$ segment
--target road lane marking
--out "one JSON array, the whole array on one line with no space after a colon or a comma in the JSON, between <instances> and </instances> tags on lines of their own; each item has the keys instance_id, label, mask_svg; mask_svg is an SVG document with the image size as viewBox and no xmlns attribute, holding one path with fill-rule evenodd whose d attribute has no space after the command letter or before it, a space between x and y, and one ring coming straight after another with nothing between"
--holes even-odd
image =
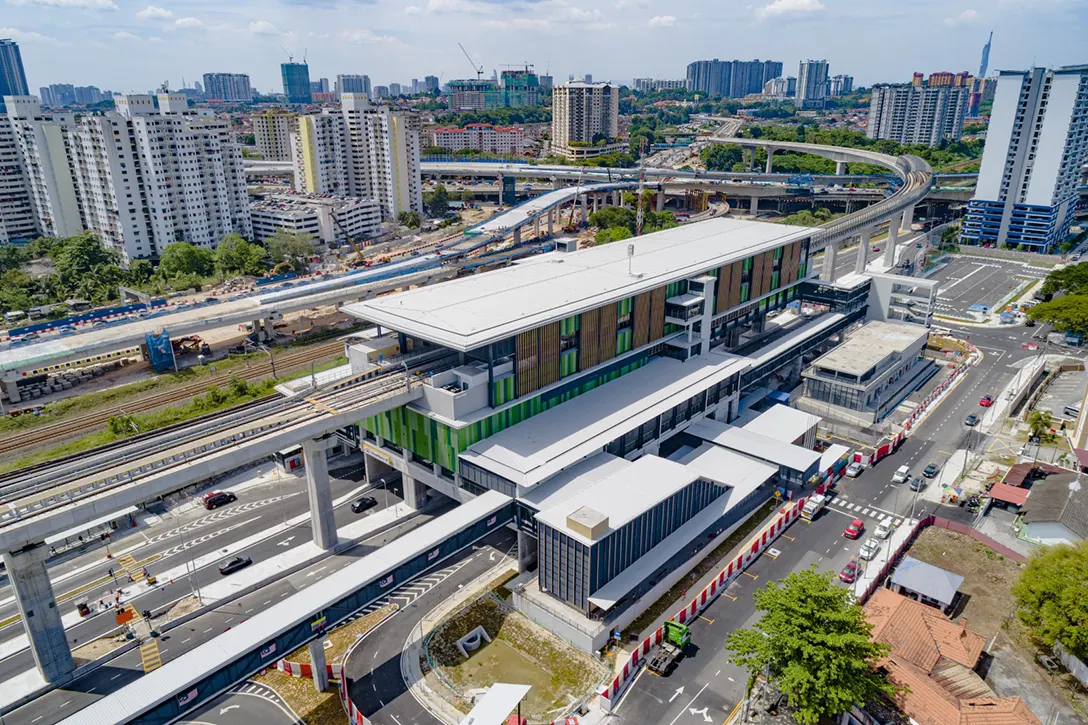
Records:
<instances>
[{"instance_id":1,"label":"road lane marking","mask_svg":"<svg viewBox=\"0 0 1088 725\"><path fill-rule=\"evenodd\" d=\"M707 688L709 683L706 683L696 694L688 704L688 705L681 709L680 713L668 724L673 725L680 719L695 702L699 695Z\"/></svg>"},{"instance_id":2,"label":"road lane marking","mask_svg":"<svg viewBox=\"0 0 1088 725\"><path fill-rule=\"evenodd\" d=\"M707 617L700 615L698 615L700 619L701 619L711 624L714 624L715 620L711 619L708 619Z\"/></svg>"},{"instance_id":3,"label":"road lane marking","mask_svg":"<svg viewBox=\"0 0 1088 725\"><path fill-rule=\"evenodd\" d=\"M191 637L182 641L182 644L189 642L192 638Z\"/></svg>"},{"instance_id":4,"label":"road lane marking","mask_svg":"<svg viewBox=\"0 0 1088 725\"><path fill-rule=\"evenodd\" d=\"M723 592L722 595L727 597L733 601L737 601L737 597Z\"/></svg>"},{"instance_id":5,"label":"road lane marking","mask_svg":"<svg viewBox=\"0 0 1088 725\"><path fill-rule=\"evenodd\" d=\"M758 576L752 574L745 570L744 574L750 577L755 580L758 579Z\"/></svg>"},{"instance_id":6,"label":"road lane marking","mask_svg":"<svg viewBox=\"0 0 1088 725\"><path fill-rule=\"evenodd\" d=\"M120 676L121 678L121 674L118 674L111 678L111 681L118 679Z\"/></svg>"},{"instance_id":7,"label":"road lane marking","mask_svg":"<svg viewBox=\"0 0 1088 725\"><path fill-rule=\"evenodd\" d=\"M207 633L212 631L212 628L205 629L203 633Z\"/></svg>"},{"instance_id":8,"label":"road lane marking","mask_svg":"<svg viewBox=\"0 0 1088 725\"><path fill-rule=\"evenodd\" d=\"M248 614L255 610L252 609L249 609L245 611L245 614Z\"/></svg>"}]
</instances>

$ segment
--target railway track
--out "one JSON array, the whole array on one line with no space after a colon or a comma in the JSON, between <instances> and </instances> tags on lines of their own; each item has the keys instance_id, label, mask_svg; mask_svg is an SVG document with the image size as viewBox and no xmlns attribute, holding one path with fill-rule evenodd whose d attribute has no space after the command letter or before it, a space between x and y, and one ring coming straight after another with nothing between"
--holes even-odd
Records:
<instances>
[{"instance_id":1,"label":"railway track","mask_svg":"<svg viewBox=\"0 0 1088 725\"><path fill-rule=\"evenodd\" d=\"M144 412L192 398L203 393L211 386L226 384L232 378L236 377L247 380L265 377L272 373L272 365L268 360L263 360L248 367L208 377L199 381L134 400L122 406L116 405L32 429L15 431L0 439L0 455L25 448L41 446L79 434L83 434L103 426L110 417ZM276 357L276 372L283 372L338 353L343 349L343 342L334 342Z\"/></svg>"}]
</instances>

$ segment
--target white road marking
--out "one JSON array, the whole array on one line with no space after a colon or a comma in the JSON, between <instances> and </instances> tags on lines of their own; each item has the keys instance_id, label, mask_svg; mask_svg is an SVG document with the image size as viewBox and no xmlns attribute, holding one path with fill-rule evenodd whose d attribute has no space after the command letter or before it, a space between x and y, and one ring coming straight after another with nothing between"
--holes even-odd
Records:
<instances>
[{"instance_id":1,"label":"white road marking","mask_svg":"<svg viewBox=\"0 0 1088 725\"><path fill-rule=\"evenodd\" d=\"M685 706L669 724L670 725L674 725L680 717L686 713L688 709L693 705L698 697L707 687L709 683L705 683L688 704L689 705Z\"/></svg>"},{"instance_id":2,"label":"white road marking","mask_svg":"<svg viewBox=\"0 0 1088 725\"><path fill-rule=\"evenodd\" d=\"M212 628L205 629L203 633L207 633L212 631Z\"/></svg>"},{"instance_id":3,"label":"white road marking","mask_svg":"<svg viewBox=\"0 0 1088 725\"><path fill-rule=\"evenodd\" d=\"M182 641L182 644L189 642L192 638L191 637Z\"/></svg>"},{"instance_id":4,"label":"white road marking","mask_svg":"<svg viewBox=\"0 0 1088 725\"><path fill-rule=\"evenodd\" d=\"M118 679L121 675L122 674L118 674L111 678L111 681Z\"/></svg>"}]
</instances>

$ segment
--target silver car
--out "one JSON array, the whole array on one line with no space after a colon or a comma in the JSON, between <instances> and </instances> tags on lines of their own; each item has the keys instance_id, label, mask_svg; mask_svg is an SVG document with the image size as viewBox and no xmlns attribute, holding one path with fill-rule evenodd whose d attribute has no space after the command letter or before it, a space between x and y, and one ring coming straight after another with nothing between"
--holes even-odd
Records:
<instances>
[{"instance_id":1,"label":"silver car","mask_svg":"<svg viewBox=\"0 0 1088 725\"><path fill-rule=\"evenodd\" d=\"M859 558L864 561L870 561L875 558L879 551L880 547L880 542L873 538L868 538L863 544L859 553Z\"/></svg>"}]
</instances>

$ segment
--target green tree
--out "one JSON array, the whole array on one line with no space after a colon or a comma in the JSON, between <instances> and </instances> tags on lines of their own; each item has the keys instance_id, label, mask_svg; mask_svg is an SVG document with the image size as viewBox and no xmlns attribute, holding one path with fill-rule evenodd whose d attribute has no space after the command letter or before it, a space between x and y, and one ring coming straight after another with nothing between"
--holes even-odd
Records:
<instances>
[{"instance_id":1,"label":"green tree","mask_svg":"<svg viewBox=\"0 0 1088 725\"><path fill-rule=\"evenodd\" d=\"M225 274L247 274L257 276L263 274L266 267L264 260L267 251L262 246L248 242L239 235L231 233L224 237L216 248L214 255L216 268Z\"/></svg>"},{"instance_id":2,"label":"green tree","mask_svg":"<svg viewBox=\"0 0 1088 725\"><path fill-rule=\"evenodd\" d=\"M143 259L136 259L131 262L128 269L128 279L129 283L136 286L140 286L148 284L152 277L154 270L154 266L149 260Z\"/></svg>"},{"instance_id":3,"label":"green tree","mask_svg":"<svg viewBox=\"0 0 1088 725\"><path fill-rule=\"evenodd\" d=\"M433 218L439 218L444 217L448 210L449 206L449 194L444 185L438 184L425 201L425 205L429 215Z\"/></svg>"},{"instance_id":4,"label":"green tree","mask_svg":"<svg viewBox=\"0 0 1088 725\"><path fill-rule=\"evenodd\" d=\"M1029 629L1036 640L1048 646L1060 641L1078 658L1088 657L1088 542L1082 542L1075 546L1063 545L1048 547L1032 556L1013 586L1013 593L1016 600L1018 617Z\"/></svg>"},{"instance_id":5,"label":"green tree","mask_svg":"<svg viewBox=\"0 0 1088 725\"><path fill-rule=\"evenodd\" d=\"M417 212L408 210L404 210L398 216L398 222L404 226L414 229L419 228L422 222L422 216Z\"/></svg>"},{"instance_id":6,"label":"green tree","mask_svg":"<svg viewBox=\"0 0 1088 725\"><path fill-rule=\"evenodd\" d=\"M1050 442L1055 438L1055 434L1051 432L1053 425L1053 418L1050 410L1035 410L1029 415L1027 420L1029 427L1031 437L1038 440L1039 443L1045 443Z\"/></svg>"},{"instance_id":7,"label":"green tree","mask_svg":"<svg viewBox=\"0 0 1088 725\"><path fill-rule=\"evenodd\" d=\"M785 579L769 583L754 594L755 604L763 617L751 627L737 630L727 636L726 648L732 651L731 661L747 670L754 677L764 672L786 697L798 723L813 725L823 718L836 715L880 695L891 695L897 690L872 665L889 652L888 645L870 640L871 626L850 592L834 584L831 573L819 573L814 567L787 575Z\"/></svg>"},{"instance_id":8,"label":"green tree","mask_svg":"<svg viewBox=\"0 0 1088 725\"><path fill-rule=\"evenodd\" d=\"M60 280L63 285L71 287L77 286L81 280L101 267L118 265L119 257L115 251L105 248L94 232L87 231L65 239L51 249L51 254Z\"/></svg>"},{"instance_id":9,"label":"green tree","mask_svg":"<svg viewBox=\"0 0 1088 725\"><path fill-rule=\"evenodd\" d=\"M1051 295L1061 292L1073 295L1081 295L1088 294L1088 262L1082 262L1077 264L1069 265L1061 269L1054 270L1047 274L1041 292L1046 295Z\"/></svg>"},{"instance_id":10,"label":"green tree","mask_svg":"<svg viewBox=\"0 0 1088 725\"><path fill-rule=\"evenodd\" d=\"M29 254L25 248L11 244L0 245L0 274L10 270L20 268L23 264L29 260Z\"/></svg>"},{"instance_id":11,"label":"green tree","mask_svg":"<svg viewBox=\"0 0 1088 725\"><path fill-rule=\"evenodd\" d=\"M602 229L595 235L595 241L597 245L601 245L630 238L634 236L632 231L625 226L615 226Z\"/></svg>"},{"instance_id":12,"label":"green tree","mask_svg":"<svg viewBox=\"0 0 1088 725\"><path fill-rule=\"evenodd\" d=\"M743 152L740 146L733 144L715 144L703 149L700 153L700 157L708 170L715 171L731 171L735 165L743 162Z\"/></svg>"},{"instance_id":13,"label":"green tree","mask_svg":"<svg viewBox=\"0 0 1088 725\"><path fill-rule=\"evenodd\" d=\"M612 207L605 207L589 216L589 223L593 226L597 227L601 230L616 227L627 227L632 233L635 231L636 213L633 209L622 207Z\"/></svg>"},{"instance_id":14,"label":"green tree","mask_svg":"<svg viewBox=\"0 0 1088 725\"><path fill-rule=\"evenodd\" d=\"M470 189L466 188L461 191L461 201L467 204L471 204L475 199L475 193Z\"/></svg>"},{"instance_id":15,"label":"green tree","mask_svg":"<svg viewBox=\"0 0 1088 725\"><path fill-rule=\"evenodd\" d=\"M165 279L172 280L183 275L192 275L202 277L210 276L214 271L215 262L213 253L209 250L184 242L176 242L169 245L164 249L160 258L159 273Z\"/></svg>"},{"instance_id":16,"label":"green tree","mask_svg":"<svg viewBox=\"0 0 1088 725\"><path fill-rule=\"evenodd\" d=\"M286 262L292 265L295 271L301 273L308 269L309 259L314 252L314 242L312 236L306 233L289 232L282 229L277 229L272 236L265 240L269 255L274 263Z\"/></svg>"},{"instance_id":17,"label":"green tree","mask_svg":"<svg viewBox=\"0 0 1088 725\"><path fill-rule=\"evenodd\" d=\"M1083 335L1088 333L1088 294L1062 296L1049 302L1040 303L1028 309L1027 316L1031 319L1037 321L1044 321L1053 325L1056 330L1064 332L1070 332Z\"/></svg>"}]
</instances>

